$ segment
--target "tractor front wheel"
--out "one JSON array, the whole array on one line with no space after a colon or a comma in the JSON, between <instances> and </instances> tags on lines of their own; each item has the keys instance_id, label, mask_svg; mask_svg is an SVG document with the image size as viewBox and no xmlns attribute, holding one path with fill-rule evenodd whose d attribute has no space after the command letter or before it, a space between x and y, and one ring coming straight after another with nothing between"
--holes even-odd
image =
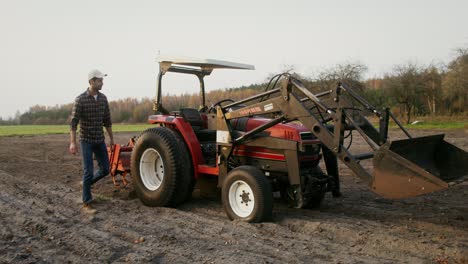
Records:
<instances>
[{"instance_id":1,"label":"tractor front wheel","mask_svg":"<svg viewBox=\"0 0 468 264\"><path fill-rule=\"evenodd\" d=\"M241 166L229 172L222 186L222 201L224 209L231 221L236 219L248 222L259 222L271 219L272 215L273 199L271 187L269 182L265 176L258 168L251 166Z\"/></svg>"}]
</instances>

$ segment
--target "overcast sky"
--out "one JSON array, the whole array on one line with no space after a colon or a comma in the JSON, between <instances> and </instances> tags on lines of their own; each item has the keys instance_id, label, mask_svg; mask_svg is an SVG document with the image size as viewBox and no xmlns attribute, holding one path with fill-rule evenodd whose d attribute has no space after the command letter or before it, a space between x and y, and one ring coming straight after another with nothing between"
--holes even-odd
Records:
<instances>
[{"instance_id":1,"label":"overcast sky","mask_svg":"<svg viewBox=\"0 0 468 264\"><path fill-rule=\"evenodd\" d=\"M205 79L208 90L240 86L264 81L269 74L281 71L285 65L292 65L302 74L311 75L323 68L346 62L361 62L369 67L368 76L381 75L392 70L395 65L412 61L422 64L446 62L453 58L455 48L468 46L468 1L411 1L403 0L381 1L272 1L231 1L130 1L102 0L86 1L44 0L38 1L0 0L0 87L1 91L0 116L6 118L14 115L17 110L24 112L31 106L37 104L50 106L69 103L87 87L87 72L95 67L108 74L103 90L110 100L128 97L142 98L155 96L155 80L158 67L156 61L157 54L219 59L256 65L256 71L220 70ZM197 92L197 81L194 77L178 79L173 75L168 77L164 93Z\"/></svg>"}]
</instances>

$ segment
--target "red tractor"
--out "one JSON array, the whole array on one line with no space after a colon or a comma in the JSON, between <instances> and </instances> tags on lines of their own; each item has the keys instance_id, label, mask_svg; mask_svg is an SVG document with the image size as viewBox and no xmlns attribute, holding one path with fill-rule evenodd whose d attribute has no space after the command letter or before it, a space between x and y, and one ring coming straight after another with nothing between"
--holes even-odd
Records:
<instances>
[{"instance_id":1,"label":"red tractor","mask_svg":"<svg viewBox=\"0 0 468 264\"><path fill-rule=\"evenodd\" d=\"M295 208L311 208L320 206L326 192L331 192L333 196L340 196L340 184L338 170L338 158L345 164L375 192L387 198L404 198L448 188L448 181L457 181L468 173L468 156L466 152L444 141L442 135L414 138L405 130L388 109L378 111L352 89L341 83L333 90L313 94L298 80L286 73L274 76L265 91L257 95L237 101L225 99L206 106L204 78L216 69L255 69L250 65L214 60L160 58L157 92L154 109L157 114L149 117L148 121L156 126L143 132L135 142L110 150L111 174L131 172L134 187L139 198L147 206L179 206L191 197L196 181L204 177L218 177L217 186L221 188L222 204L229 218L252 222L257 222L272 219L273 192L278 192ZM186 108L170 112L163 107L162 96L162 78L168 72L196 75L200 83L201 104L198 109ZM348 146L344 146L345 131L357 131L374 151L367 153L351 153ZM389 119L394 120L410 139L391 141L387 137ZM381 122L378 130L364 117L364 112L376 115ZM373 176L360 165L360 160L373 158ZM327 173L320 169L319 162L323 158Z\"/></svg>"}]
</instances>

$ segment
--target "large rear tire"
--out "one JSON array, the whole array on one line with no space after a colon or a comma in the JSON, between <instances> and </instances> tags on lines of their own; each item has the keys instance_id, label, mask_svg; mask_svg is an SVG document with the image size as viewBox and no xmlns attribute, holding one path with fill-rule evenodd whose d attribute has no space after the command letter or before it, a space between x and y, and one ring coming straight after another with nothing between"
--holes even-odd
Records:
<instances>
[{"instance_id":1,"label":"large rear tire","mask_svg":"<svg viewBox=\"0 0 468 264\"><path fill-rule=\"evenodd\" d=\"M169 129L173 134L179 144L180 151L178 152L178 156L180 159L181 173L180 177L180 181L177 185L177 192L178 194L175 199L175 204L179 205L190 200L196 183L196 179L194 178L194 174L191 156L189 154L190 152L181 134L174 129Z\"/></svg>"},{"instance_id":2,"label":"large rear tire","mask_svg":"<svg viewBox=\"0 0 468 264\"><path fill-rule=\"evenodd\" d=\"M177 206L182 199L178 197L185 194L177 191L184 182L183 178L187 176L187 167L184 163L185 159L179 157L189 154L181 150L181 145L174 134L169 128L161 127L147 129L140 136L132 153L131 162L132 177L135 184L135 190L137 195L144 204L150 206Z\"/></svg>"},{"instance_id":3,"label":"large rear tire","mask_svg":"<svg viewBox=\"0 0 468 264\"><path fill-rule=\"evenodd\" d=\"M258 168L251 166L240 166L229 172L222 185L222 201L224 209L228 217L232 220L240 220L248 222L260 222L270 220L272 219L273 197L271 187L269 182L263 173Z\"/></svg>"}]
</instances>

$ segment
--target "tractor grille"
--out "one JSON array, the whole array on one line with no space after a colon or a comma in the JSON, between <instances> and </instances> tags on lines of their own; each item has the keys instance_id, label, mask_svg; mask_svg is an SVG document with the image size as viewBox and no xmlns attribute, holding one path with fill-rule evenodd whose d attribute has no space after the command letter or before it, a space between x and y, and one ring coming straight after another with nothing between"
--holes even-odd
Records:
<instances>
[{"instance_id":1,"label":"tractor grille","mask_svg":"<svg viewBox=\"0 0 468 264\"><path fill-rule=\"evenodd\" d=\"M298 152L298 156L300 163L300 167L303 168L312 168L316 166L317 166L320 161L321 157L320 152L320 144L311 144L309 145L303 145L303 151Z\"/></svg>"},{"instance_id":2,"label":"tractor grille","mask_svg":"<svg viewBox=\"0 0 468 264\"><path fill-rule=\"evenodd\" d=\"M292 140L294 139L294 132L290 131L284 131L284 135L285 139Z\"/></svg>"},{"instance_id":3,"label":"tractor grille","mask_svg":"<svg viewBox=\"0 0 468 264\"><path fill-rule=\"evenodd\" d=\"M301 141L302 140L311 140L315 139L315 136L310 132L300 132Z\"/></svg>"},{"instance_id":4,"label":"tractor grille","mask_svg":"<svg viewBox=\"0 0 468 264\"><path fill-rule=\"evenodd\" d=\"M308 155L319 154L320 152L320 145L316 144L311 144L313 145L304 145L304 150L303 155Z\"/></svg>"}]
</instances>

